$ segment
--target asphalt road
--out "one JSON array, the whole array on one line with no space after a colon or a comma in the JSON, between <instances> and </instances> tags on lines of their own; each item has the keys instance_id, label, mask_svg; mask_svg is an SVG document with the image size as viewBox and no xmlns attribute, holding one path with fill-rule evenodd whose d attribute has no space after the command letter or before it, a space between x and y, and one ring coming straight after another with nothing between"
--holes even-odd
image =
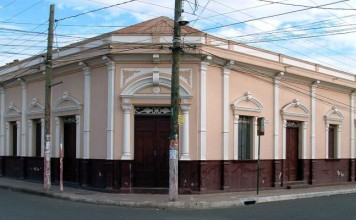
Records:
<instances>
[{"instance_id":1,"label":"asphalt road","mask_svg":"<svg viewBox=\"0 0 356 220\"><path fill-rule=\"evenodd\" d=\"M202 219L206 220L227 219L256 219L260 220L267 219L311 219L316 220L321 219L325 220L332 219L356 219L356 194L343 195L279 202L275 202L243 206L235 208L223 209L199 210L167 210L149 209L127 208L87 204L49 198L0 189L0 220L22 220L33 219L40 220L44 219L55 220L88 220L93 219L97 220L106 219L120 219L161 220L165 219L174 220L197 220Z\"/></svg>"}]
</instances>

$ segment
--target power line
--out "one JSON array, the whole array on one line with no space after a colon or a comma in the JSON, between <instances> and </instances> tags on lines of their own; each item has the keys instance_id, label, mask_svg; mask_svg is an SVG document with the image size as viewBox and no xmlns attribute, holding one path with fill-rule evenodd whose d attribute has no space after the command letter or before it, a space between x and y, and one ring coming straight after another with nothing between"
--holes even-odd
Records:
<instances>
[{"instance_id":1,"label":"power line","mask_svg":"<svg viewBox=\"0 0 356 220\"><path fill-rule=\"evenodd\" d=\"M28 10L43 2L45 0L41 0L32 5L26 8L18 13L7 19L4 21L6 22L14 18L15 17L16 17L21 14L22 14Z\"/></svg>"},{"instance_id":2,"label":"power line","mask_svg":"<svg viewBox=\"0 0 356 220\"><path fill-rule=\"evenodd\" d=\"M0 7L0 11L6 8L16 2L16 0L13 0L13 1L9 3L1 8Z\"/></svg>"},{"instance_id":3,"label":"power line","mask_svg":"<svg viewBox=\"0 0 356 220\"><path fill-rule=\"evenodd\" d=\"M91 10L86 12L80 13L79 14L66 17L60 19L56 19L56 23L57 22L68 19L77 17L87 14L99 11L110 8L121 5L136 1L138 0L130 0L128 1L127 1L120 3L104 7L93 10Z\"/></svg>"},{"instance_id":4,"label":"power line","mask_svg":"<svg viewBox=\"0 0 356 220\"><path fill-rule=\"evenodd\" d=\"M267 0L258 0L256 1L267 2L273 4L277 4L291 6L302 7L306 8L313 7L313 6L302 5L294 4L279 2L276 2ZM342 8L330 8L320 7L315 9L320 9L335 10L339 10L352 11L356 11L356 9Z\"/></svg>"}]
</instances>

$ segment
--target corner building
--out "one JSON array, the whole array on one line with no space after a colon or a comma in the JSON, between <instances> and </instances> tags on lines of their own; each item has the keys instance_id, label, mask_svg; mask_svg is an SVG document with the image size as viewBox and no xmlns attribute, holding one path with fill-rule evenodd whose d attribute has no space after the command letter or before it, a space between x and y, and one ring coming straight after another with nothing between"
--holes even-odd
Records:
<instances>
[{"instance_id":1,"label":"corner building","mask_svg":"<svg viewBox=\"0 0 356 220\"><path fill-rule=\"evenodd\" d=\"M184 46L180 70L180 109L184 122L180 127L179 166L179 193L198 193L252 190L256 188L257 174L257 148L261 145L261 169L260 186L265 189L299 185L312 187L322 185L351 183L355 182L355 76L349 73L294 58L215 37L187 26L182 28ZM52 170L52 182L59 182L59 143L64 145L64 180L66 184L117 192L166 192L168 187L168 177L171 69L171 50L173 21L164 16L61 48L54 53L52 99L51 120L52 146L51 150ZM0 176L37 181L43 181L44 129L44 98L45 76L43 72L44 57L33 57L20 61L15 61L0 68ZM257 117L266 118L265 133L259 144L257 133Z\"/></svg>"}]
</instances>

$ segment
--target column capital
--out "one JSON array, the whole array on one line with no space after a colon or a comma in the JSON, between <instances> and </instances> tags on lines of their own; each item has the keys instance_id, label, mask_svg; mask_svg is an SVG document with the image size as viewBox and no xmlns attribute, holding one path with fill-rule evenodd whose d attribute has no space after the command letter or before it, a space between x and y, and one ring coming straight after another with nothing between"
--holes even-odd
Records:
<instances>
[{"instance_id":1,"label":"column capital","mask_svg":"<svg viewBox=\"0 0 356 220\"><path fill-rule=\"evenodd\" d=\"M275 74L274 80L274 84L277 85L279 85L280 81L284 75L284 72L280 72L280 73Z\"/></svg>"},{"instance_id":2,"label":"column capital","mask_svg":"<svg viewBox=\"0 0 356 220\"><path fill-rule=\"evenodd\" d=\"M105 55L103 56L102 57L102 58L105 62L108 67L109 68L113 68L115 62L107 56Z\"/></svg>"},{"instance_id":3,"label":"column capital","mask_svg":"<svg viewBox=\"0 0 356 220\"><path fill-rule=\"evenodd\" d=\"M124 113L126 113L132 110L133 105L131 104L122 104L122 106L121 106L124 111Z\"/></svg>"},{"instance_id":4,"label":"column capital","mask_svg":"<svg viewBox=\"0 0 356 220\"><path fill-rule=\"evenodd\" d=\"M91 70L90 72L91 68L84 62L79 62L79 66L81 66L83 71L84 71L84 75L86 76L91 74Z\"/></svg>"},{"instance_id":5,"label":"column capital","mask_svg":"<svg viewBox=\"0 0 356 220\"><path fill-rule=\"evenodd\" d=\"M189 112L191 105L189 104L180 104L181 109L183 113L185 113Z\"/></svg>"}]
</instances>

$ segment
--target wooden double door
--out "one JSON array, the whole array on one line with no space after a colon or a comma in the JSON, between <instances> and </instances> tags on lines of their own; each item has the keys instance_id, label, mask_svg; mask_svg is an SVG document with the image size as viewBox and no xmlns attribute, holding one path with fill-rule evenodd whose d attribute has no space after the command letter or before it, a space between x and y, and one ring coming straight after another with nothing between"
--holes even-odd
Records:
<instances>
[{"instance_id":1,"label":"wooden double door","mask_svg":"<svg viewBox=\"0 0 356 220\"><path fill-rule=\"evenodd\" d=\"M133 187L164 188L168 187L169 181L169 146L170 124L170 118L166 116L135 116L135 146L133 180Z\"/></svg>"}]
</instances>

